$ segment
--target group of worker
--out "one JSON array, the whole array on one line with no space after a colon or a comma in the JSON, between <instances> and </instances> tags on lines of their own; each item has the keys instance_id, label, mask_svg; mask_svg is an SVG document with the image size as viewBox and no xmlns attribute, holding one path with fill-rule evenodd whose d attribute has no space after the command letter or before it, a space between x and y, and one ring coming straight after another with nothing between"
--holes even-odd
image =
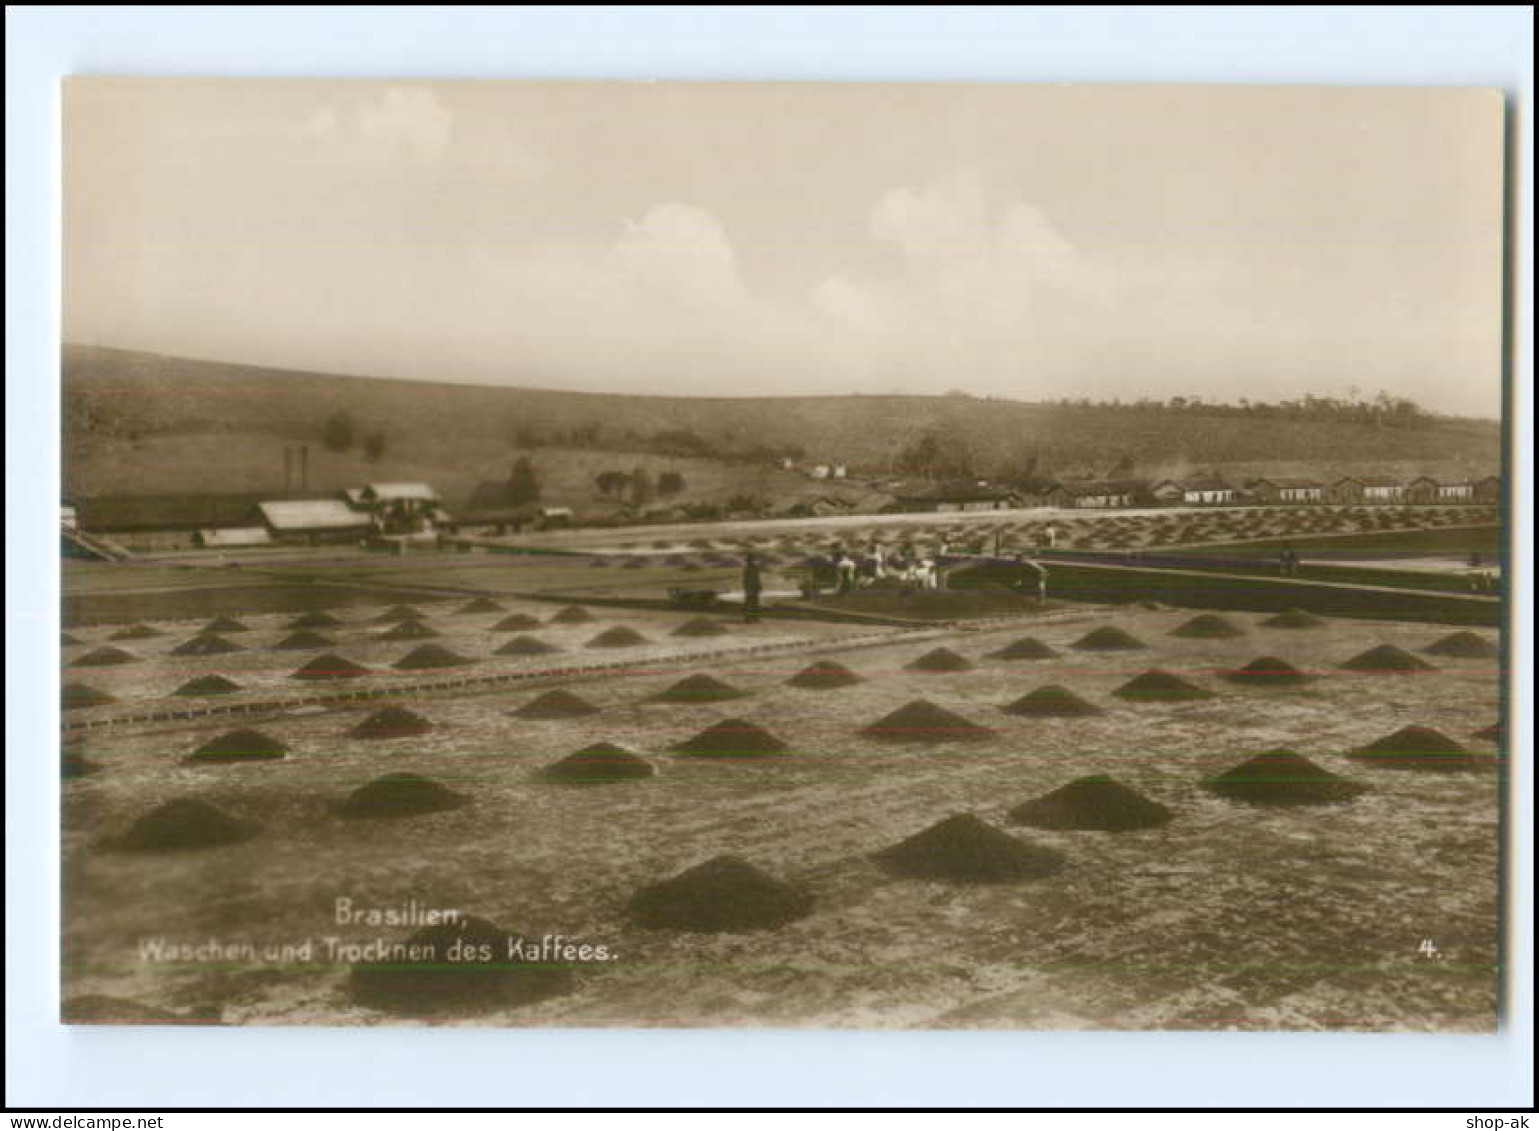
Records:
<instances>
[{"instance_id":1,"label":"group of worker","mask_svg":"<svg viewBox=\"0 0 1539 1131\"><path fill-rule=\"evenodd\" d=\"M926 590L943 589L946 569L950 558L950 545L942 541L936 553L908 551L890 560L880 543L871 543L865 554L857 561L841 544L833 547L831 557L836 579L836 592L842 595L888 578L895 578L907 585ZM1019 572L1011 587L1022 592L1035 592L1039 602L1046 602L1048 571L1038 559L1025 554L1017 554L1013 561ZM745 555L742 579L746 620L752 622L758 619L762 589L761 567L757 555L751 552ZM1480 591L1494 591L1497 587L1497 571L1486 563L1479 552L1470 555L1468 572L1471 588ZM1291 546L1284 546L1278 556L1279 573L1284 576L1298 576L1301 558ZM803 590L809 595L816 592L816 585L810 578Z\"/></svg>"},{"instance_id":2,"label":"group of worker","mask_svg":"<svg viewBox=\"0 0 1539 1131\"><path fill-rule=\"evenodd\" d=\"M1478 551L1472 551L1468 560L1467 576L1470 588L1477 592L1495 592L1498 587L1498 571L1494 564L1486 562L1484 555Z\"/></svg>"},{"instance_id":3,"label":"group of worker","mask_svg":"<svg viewBox=\"0 0 1539 1131\"><path fill-rule=\"evenodd\" d=\"M941 587L942 564L949 548L943 543L938 553L909 552L890 559L881 545L873 542L861 558L854 557L842 546L835 546L830 556L835 571L837 592L843 594L891 578L921 589L937 589Z\"/></svg>"},{"instance_id":4,"label":"group of worker","mask_svg":"<svg viewBox=\"0 0 1539 1131\"><path fill-rule=\"evenodd\" d=\"M871 543L864 554L857 558L841 545L834 546L829 556L834 571L836 594L844 595L888 579L897 580L905 586L925 590L937 590L945 587L945 576L954 561L949 542L942 542L935 551L914 551L907 546L898 556L890 557L879 543ZM1019 573L1010 585L1019 591L1035 594L1039 601L1046 601L1048 572L1040 562L1025 554L1016 554L1014 561ZM750 552L745 555L742 576L745 617L750 622L757 620L763 587L761 563L757 554ZM810 576L803 587L805 596L816 593L816 582Z\"/></svg>"}]
</instances>

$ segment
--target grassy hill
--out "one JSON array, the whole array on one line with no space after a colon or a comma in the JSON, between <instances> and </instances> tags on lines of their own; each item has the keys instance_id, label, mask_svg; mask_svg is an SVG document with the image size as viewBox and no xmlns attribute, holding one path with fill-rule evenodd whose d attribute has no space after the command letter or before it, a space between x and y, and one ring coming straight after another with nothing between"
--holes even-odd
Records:
<instances>
[{"instance_id":1,"label":"grassy hill","mask_svg":"<svg viewBox=\"0 0 1539 1131\"><path fill-rule=\"evenodd\" d=\"M535 463L549 502L593 508L600 504L591 479L603 469L678 471L688 484L682 501L718 501L735 493L811 497L827 489L763 458L770 449L800 449L808 462L841 462L870 475L889 473L896 454L929 429L966 437L981 467L994 467L1029 449L1053 475L1102 474L1115 461L1129 458L1143 475L1160 476L1213 467L1235 475L1295 471L1459 474L1491 470L1498 460L1499 432L1495 422L1436 419L1417 431L1377 427L1354 421L1299 422L1186 412L1178 415L961 397L892 396L687 398L578 393L285 371L92 347L63 347L64 491L71 496L282 490L284 445L308 443L312 493L369 480L427 479L453 504L468 499L477 482L506 478L511 460L525 454ZM357 443L345 451L328 450L321 441L325 422L339 412L351 417L359 437L378 432L384 451L371 461ZM685 435L696 447L659 444L658 435Z\"/></svg>"}]
</instances>

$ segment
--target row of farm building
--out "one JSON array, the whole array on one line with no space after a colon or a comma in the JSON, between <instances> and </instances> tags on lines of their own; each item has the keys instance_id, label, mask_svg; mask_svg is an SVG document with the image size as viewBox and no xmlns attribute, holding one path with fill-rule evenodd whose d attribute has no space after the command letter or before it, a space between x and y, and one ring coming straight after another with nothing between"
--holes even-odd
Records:
<instances>
[{"instance_id":1,"label":"row of farm building","mask_svg":"<svg viewBox=\"0 0 1539 1131\"><path fill-rule=\"evenodd\" d=\"M1045 481L1026 487L1009 487L979 483L932 484L896 492L896 510L950 512L1049 506L1070 509L1104 509L1155 506L1180 506L1416 504L1423 505L1496 504L1501 496L1501 479L1495 475L1447 481L1424 476L1407 480L1381 476L1348 476L1329 481L1306 478L1261 477L1234 484L1215 474L1180 480L1141 480Z\"/></svg>"},{"instance_id":2,"label":"row of farm building","mask_svg":"<svg viewBox=\"0 0 1539 1131\"><path fill-rule=\"evenodd\" d=\"M65 502L62 521L70 535L105 537L140 550L185 548L367 542L383 545L437 540L442 533L495 533L567 525L577 518L569 508L529 506L492 511L469 509L448 514L437 491L427 483L373 483L320 498L288 499L211 495L143 496L85 499ZM1182 480L1044 481L1029 487L1007 487L972 481L884 486L870 512L968 512L1022 508L1103 509L1160 506L1431 504L1497 504L1502 483L1496 475L1451 482L1424 476L1403 481L1386 477L1352 476L1326 482L1303 478L1254 478L1236 486L1213 474ZM861 513L857 502L831 499L828 509L807 508L808 515Z\"/></svg>"},{"instance_id":3,"label":"row of farm building","mask_svg":"<svg viewBox=\"0 0 1539 1131\"><path fill-rule=\"evenodd\" d=\"M82 546L90 557L93 538L136 550L255 547L278 544L369 544L384 548L437 542L440 535L469 531L505 532L531 526L546 528L568 525L574 517L571 508L533 505L493 510L458 509L451 516L437 490L426 482L379 482L316 497L267 499L250 495L197 494L105 497L65 500L60 518L70 546Z\"/></svg>"},{"instance_id":4,"label":"row of farm building","mask_svg":"<svg viewBox=\"0 0 1539 1131\"><path fill-rule=\"evenodd\" d=\"M107 537L141 549L201 546L233 548L277 543L408 542L431 540L451 521L435 488L424 482L374 483L320 497L267 499L243 495L195 495L111 497L65 501L61 520L66 529Z\"/></svg>"}]
</instances>

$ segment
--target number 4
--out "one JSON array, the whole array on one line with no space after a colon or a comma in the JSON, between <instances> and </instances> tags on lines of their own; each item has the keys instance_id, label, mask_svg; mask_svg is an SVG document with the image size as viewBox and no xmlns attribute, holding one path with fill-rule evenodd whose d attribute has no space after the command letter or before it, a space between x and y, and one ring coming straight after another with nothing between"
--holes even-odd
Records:
<instances>
[{"instance_id":1,"label":"number 4","mask_svg":"<svg viewBox=\"0 0 1539 1131\"><path fill-rule=\"evenodd\" d=\"M1438 949L1431 938L1423 938L1417 947L1418 953L1429 959L1435 957L1438 953Z\"/></svg>"}]
</instances>

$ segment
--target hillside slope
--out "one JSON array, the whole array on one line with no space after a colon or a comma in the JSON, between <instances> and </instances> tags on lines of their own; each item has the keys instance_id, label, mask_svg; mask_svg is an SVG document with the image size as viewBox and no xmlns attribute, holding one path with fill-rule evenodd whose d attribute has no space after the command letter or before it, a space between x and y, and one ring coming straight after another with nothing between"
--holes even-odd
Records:
<instances>
[{"instance_id":1,"label":"hillside slope","mask_svg":"<svg viewBox=\"0 0 1539 1131\"><path fill-rule=\"evenodd\" d=\"M1489 471L1497 462L1499 433L1494 421L1436 420L1418 431L1378 428L1352 421L1298 422L1201 413L1161 414L949 396L680 398L576 393L306 373L68 345L63 349L64 491L80 496L188 491L261 491L282 488L284 444L309 444L311 490L329 490L368 479L430 479L454 502L467 498L477 482L506 477L511 460L525 453L537 464L551 502L593 502L592 476L605 469L677 470L690 485L683 499L714 498L741 491L779 494L814 490L805 478L776 470L761 457L767 449L801 450L810 462L839 462L873 474L888 472L897 453L928 430L965 436L981 467L994 467L1028 451L1055 475L1096 474L1126 458L1147 475L1180 474L1198 467L1225 467L1235 474L1312 467L1320 474L1342 469L1448 473ZM377 460L366 459L359 446L331 452L320 442L326 419L341 411L353 418L359 436L379 432L385 448ZM656 450L657 434L682 433L700 443L700 459Z\"/></svg>"}]
</instances>

